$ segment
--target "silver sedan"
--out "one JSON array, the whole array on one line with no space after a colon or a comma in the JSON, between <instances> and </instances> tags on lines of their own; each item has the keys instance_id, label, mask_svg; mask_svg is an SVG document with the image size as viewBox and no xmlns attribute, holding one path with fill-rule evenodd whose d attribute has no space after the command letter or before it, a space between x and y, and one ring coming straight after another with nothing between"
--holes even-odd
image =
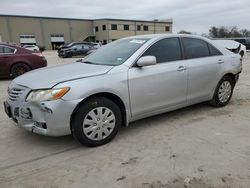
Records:
<instances>
[{"instance_id":1,"label":"silver sedan","mask_svg":"<svg viewBox=\"0 0 250 188\"><path fill-rule=\"evenodd\" d=\"M77 63L42 69L30 72L13 80L8 89L8 96L4 105L7 115L15 122L17 126L38 134L53 136L59 136L71 134L81 143L88 146L96 146L104 144L112 140L117 133L120 126L127 126L132 121L177 109L200 102L209 101L213 106L221 107L228 104L232 96L234 87L239 77L242 67L240 56L233 53L215 44L210 40L202 37L189 35L143 35L120 39L101 48L81 61Z\"/></svg>"}]
</instances>

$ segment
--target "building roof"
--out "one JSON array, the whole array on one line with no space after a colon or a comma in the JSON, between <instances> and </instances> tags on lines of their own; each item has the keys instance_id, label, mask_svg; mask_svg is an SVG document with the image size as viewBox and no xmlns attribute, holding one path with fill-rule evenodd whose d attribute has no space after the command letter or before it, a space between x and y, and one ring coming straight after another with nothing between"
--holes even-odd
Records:
<instances>
[{"instance_id":1,"label":"building roof","mask_svg":"<svg viewBox=\"0 0 250 188\"><path fill-rule=\"evenodd\" d=\"M151 20L153 21L145 20L141 20L125 19L108 18L91 19L72 18L56 17L52 17L36 16L20 15L14 15L0 14L0 16L5 17L12 17L29 18L46 19L54 19L67 20L71 20L88 21L104 20L115 21L124 21L141 22L148 22L153 23L151 22L163 23L167 23L171 24L173 23L172 19L169 19L165 21L161 20Z\"/></svg>"},{"instance_id":2,"label":"building roof","mask_svg":"<svg viewBox=\"0 0 250 188\"><path fill-rule=\"evenodd\" d=\"M46 19L53 19L68 20L76 20L89 21L93 21L93 19L88 19L72 18L56 17L52 17L36 16L20 15L14 15L0 14L0 16L5 17L14 17L27 18L31 18Z\"/></svg>"},{"instance_id":3,"label":"building roof","mask_svg":"<svg viewBox=\"0 0 250 188\"><path fill-rule=\"evenodd\" d=\"M141 20L127 19L123 19L109 18L101 18L99 19L94 19L94 21L102 20L115 21L124 21L139 22L150 22L150 23L154 22L161 23L167 23L171 24L173 23L172 19L168 19L167 21L159 20L151 20L153 21L145 20Z\"/></svg>"}]
</instances>

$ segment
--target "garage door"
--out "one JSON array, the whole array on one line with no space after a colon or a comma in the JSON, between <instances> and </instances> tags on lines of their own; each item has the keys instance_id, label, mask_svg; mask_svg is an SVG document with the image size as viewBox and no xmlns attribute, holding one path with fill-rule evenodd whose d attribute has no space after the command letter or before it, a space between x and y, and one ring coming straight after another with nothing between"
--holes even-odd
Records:
<instances>
[{"instance_id":1,"label":"garage door","mask_svg":"<svg viewBox=\"0 0 250 188\"><path fill-rule=\"evenodd\" d=\"M64 35L62 34L51 34L51 42L57 42L64 43Z\"/></svg>"},{"instance_id":2,"label":"garage door","mask_svg":"<svg viewBox=\"0 0 250 188\"><path fill-rule=\"evenodd\" d=\"M20 36L20 44L36 44L36 40L35 35L29 34L23 34L21 35Z\"/></svg>"}]
</instances>

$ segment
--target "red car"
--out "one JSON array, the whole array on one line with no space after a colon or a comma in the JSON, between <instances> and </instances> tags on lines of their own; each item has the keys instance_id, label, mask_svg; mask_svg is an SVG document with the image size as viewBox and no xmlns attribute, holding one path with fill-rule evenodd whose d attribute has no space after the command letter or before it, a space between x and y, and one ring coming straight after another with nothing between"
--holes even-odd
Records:
<instances>
[{"instance_id":1,"label":"red car","mask_svg":"<svg viewBox=\"0 0 250 188\"><path fill-rule=\"evenodd\" d=\"M47 66L47 61L43 55L39 52L36 52L32 51L13 45L2 43L0 43L0 77L16 77L21 75L31 70Z\"/></svg>"}]
</instances>

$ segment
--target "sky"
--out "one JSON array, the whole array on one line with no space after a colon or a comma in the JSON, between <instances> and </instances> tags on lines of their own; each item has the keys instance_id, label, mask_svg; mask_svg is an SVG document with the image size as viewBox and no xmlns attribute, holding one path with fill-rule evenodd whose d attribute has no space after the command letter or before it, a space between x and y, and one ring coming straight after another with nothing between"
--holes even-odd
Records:
<instances>
[{"instance_id":1,"label":"sky","mask_svg":"<svg viewBox=\"0 0 250 188\"><path fill-rule=\"evenodd\" d=\"M237 26L241 29L245 28L250 30L250 0L122 0L60 0L0 0L0 14L20 15L57 17L74 18L94 19L99 18L137 19L138 20L152 20L157 19L162 20L172 18L173 20L173 32L175 33L181 30L185 30L197 33L197 34L208 33L210 26Z\"/></svg>"}]
</instances>

